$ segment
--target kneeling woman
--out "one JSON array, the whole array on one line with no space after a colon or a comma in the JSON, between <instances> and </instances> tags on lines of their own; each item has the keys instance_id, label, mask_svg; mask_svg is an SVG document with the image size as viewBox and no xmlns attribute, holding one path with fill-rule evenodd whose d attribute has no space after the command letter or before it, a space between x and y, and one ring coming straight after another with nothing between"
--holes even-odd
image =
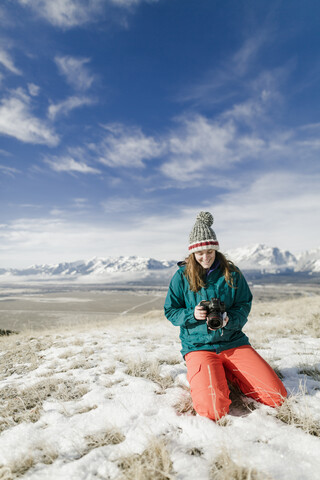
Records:
<instances>
[{"instance_id":1,"label":"kneeling woman","mask_svg":"<svg viewBox=\"0 0 320 480\"><path fill-rule=\"evenodd\" d=\"M188 258L179 264L179 269L172 278L164 305L165 315L172 324L180 327L181 352L185 359L187 367L187 378L190 385L193 405L198 414L216 420L228 413L230 404L228 381L238 386L243 393L259 402L274 407L282 403L287 394L284 386L271 367L250 345L248 338L242 331L251 308L252 295L244 277L237 267L218 251L219 245L212 227L213 217L209 212L200 212L190 235ZM226 313L221 328L212 331L208 326L206 309L198 304L204 300L210 300L215 297L225 304Z\"/></svg>"}]
</instances>

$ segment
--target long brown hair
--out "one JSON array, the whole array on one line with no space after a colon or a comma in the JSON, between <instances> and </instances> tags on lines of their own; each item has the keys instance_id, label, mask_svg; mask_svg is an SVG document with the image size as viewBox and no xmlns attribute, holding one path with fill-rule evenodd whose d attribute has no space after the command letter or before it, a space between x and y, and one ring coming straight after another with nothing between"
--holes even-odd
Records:
<instances>
[{"instance_id":1,"label":"long brown hair","mask_svg":"<svg viewBox=\"0 0 320 480\"><path fill-rule=\"evenodd\" d=\"M197 261L193 252L186 259L186 268L184 273L188 280L190 287L191 291L198 292L202 288L206 287L206 271ZM227 259L222 253L217 251L216 254L216 260L218 260L220 264L219 267L223 272L223 274L228 285L233 288L237 288L233 284L233 277L230 273L235 271L240 272L233 262Z\"/></svg>"}]
</instances>

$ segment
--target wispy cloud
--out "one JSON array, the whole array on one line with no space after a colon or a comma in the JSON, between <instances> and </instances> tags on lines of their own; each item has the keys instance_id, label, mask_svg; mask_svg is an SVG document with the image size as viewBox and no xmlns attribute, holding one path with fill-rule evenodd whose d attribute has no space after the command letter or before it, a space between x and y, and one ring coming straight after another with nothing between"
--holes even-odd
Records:
<instances>
[{"instance_id":1,"label":"wispy cloud","mask_svg":"<svg viewBox=\"0 0 320 480\"><path fill-rule=\"evenodd\" d=\"M50 263L91 258L95 256L109 256L130 255L153 256L157 258L168 258L168 252L172 252L172 239L178 240L175 243L182 256L184 252L184 244L188 245L186 239L192 219L188 218L187 228L185 224L185 215L181 215L183 219L171 217L167 215L150 217L130 223L130 219L124 214L117 218L116 223L106 212L104 222L99 225L89 222L80 222L74 221L74 217L65 218L65 212L59 209L52 209L52 216L45 218L21 218L0 226L0 258L2 267L25 266L36 263ZM163 232L164 223L166 227L166 236Z\"/></svg>"},{"instance_id":2,"label":"wispy cloud","mask_svg":"<svg viewBox=\"0 0 320 480\"><path fill-rule=\"evenodd\" d=\"M12 153L9 152L5 150L1 149L0 150L0 155L3 156L7 157L12 156Z\"/></svg>"},{"instance_id":3,"label":"wispy cloud","mask_svg":"<svg viewBox=\"0 0 320 480\"><path fill-rule=\"evenodd\" d=\"M191 102L197 105L220 104L231 101L245 95L251 94L256 86L255 82L258 77L261 84L264 74L257 67L256 60L268 43L275 41L275 35L272 36L267 29L263 29L254 35L247 37L237 51L228 55L221 61L213 67L209 65L207 71L202 74L202 78L190 85L184 86L175 99L181 102Z\"/></svg>"},{"instance_id":4,"label":"wispy cloud","mask_svg":"<svg viewBox=\"0 0 320 480\"><path fill-rule=\"evenodd\" d=\"M94 80L94 76L92 75L86 65L90 62L90 58L78 58L70 56L56 56L55 61L61 74L65 77L68 83L73 87L78 90L86 90L90 88Z\"/></svg>"},{"instance_id":5,"label":"wispy cloud","mask_svg":"<svg viewBox=\"0 0 320 480\"><path fill-rule=\"evenodd\" d=\"M13 177L17 174L22 173L19 170L13 167L5 166L7 165L1 165L0 163L0 173L4 173L2 174L7 175Z\"/></svg>"},{"instance_id":6,"label":"wispy cloud","mask_svg":"<svg viewBox=\"0 0 320 480\"><path fill-rule=\"evenodd\" d=\"M104 212L109 213L115 214L124 213L132 214L134 211L135 215L141 214L145 203L143 199L140 199L136 196L129 196L125 197L121 196L118 196L109 198L101 203L102 209L103 207Z\"/></svg>"},{"instance_id":7,"label":"wispy cloud","mask_svg":"<svg viewBox=\"0 0 320 480\"><path fill-rule=\"evenodd\" d=\"M107 11L110 17L110 11L112 7L121 10L130 10L135 7L144 2L151 3L155 3L159 0L53 0L16 0L22 5L30 8L38 15L43 18L54 26L66 29L83 25L96 20Z\"/></svg>"},{"instance_id":8,"label":"wispy cloud","mask_svg":"<svg viewBox=\"0 0 320 480\"><path fill-rule=\"evenodd\" d=\"M40 91L40 87L33 83L28 83L28 90L30 95L33 96L38 96L38 95Z\"/></svg>"},{"instance_id":9,"label":"wispy cloud","mask_svg":"<svg viewBox=\"0 0 320 480\"><path fill-rule=\"evenodd\" d=\"M72 202L72 207L78 210L79 211L84 211L88 209L89 207L89 203L87 198L77 197L79 198L74 198Z\"/></svg>"},{"instance_id":10,"label":"wispy cloud","mask_svg":"<svg viewBox=\"0 0 320 480\"><path fill-rule=\"evenodd\" d=\"M92 167L83 161L77 160L71 156L63 156L59 157L55 156L47 157L44 161L49 165L51 169L57 172L77 173L86 174L97 174L102 173L97 168Z\"/></svg>"},{"instance_id":11,"label":"wispy cloud","mask_svg":"<svg viewBox=\"0 0 320 480\"><path fill-rule=\"evenodd\" d=\"M212 120L202 115L189 115L178 119L178 125L170 133L167 139L168 150L167 159L160 168L163 174L179 183L191 183L200 181L211 182L213 177L219 178L219 174L228 172L232 165L239 163L244 160L257 156L266 144L264 140L256 136L254 132L245 132L240 133L238 127L234 121L219 118Z\"/></svg>"},{"instance_id":12,"label":"wispy cloud","mask_svg":"<svg viewBox=\"0 0 320 480\"><path fill-rule=\"evenodd\" d=\"M0 134L8 135L26 143L41 144L45 144L51 146L56 146L59 142L59 137L51 127L42 119L40 119L33 115L31 107L31 98L21 89L16 89L18 90L11 91L9 95L3 98L0 104Z\"/></svg>"},{"instance_id":13,"label":"wispy cloud","mask_svg":"<svg viewBox=\"0 0 320 480\"><path fill-rule=\"evenodd\" d=\"M17 0L20 4L26 7L30 7L37 14L53 25L62 28L70 28L85 24L92 20L99 11L101 11L101 0L54 0L56 1L48 0Z\"/></svg>"},{"instance_id":14,"label":"wispy cloud","mask_svg":"<svg viewBox=\"0 0 320 480\"><path fill-rule=\"evenodd\" d=\"M258 55L260 51L268 42L273 41L269 31L268 33L265 29L263 29L254 35L247 38L238 50L231 56L230 63L230 72L237 76L241 76L245 75L252 66Z\"/></svg>"},{"instance_id":15,"label":"wispy cloud","mask_svg":"<svg viewBox=\"0 0 320 480\"><path fill-rule=\"evenodd\" d=\"M21 75L22 74L20 70L14 65L14 62L12 58L7 51L0 47L0 64L6 69L12 73L17 75Z\"/></svg>"},{"instance_id":16,"label":"wispy cloud","mask_svg":"<svg viewBox=\"0 0 320 480\"><path fill-rule=\"evenodd\" d=\"M100 255L105 256L131 255L152 256L156 258L181 259L187 254L188 237L196 215L201 210L212 211L215 219L214 228L220 243L222 251L259 242L297 252L313 248L320 234L318 218L320 201L319 194L319 175L287 173L284 169L282 172L266 173L242 188L233 187L228 193L215 197L214 201L209 198L204 202L194 198L192 208L177 206L173 204L171 209L155 210L149 215L130 215L130 204L118 197L112 197L103 205L105 217L101 223L75 221L73 204L64 210L57 206L51 210L51 218L22 218L0 226L0 257L4 266L26 265L26 263L49 263L66 260L68 261ZM80 207L87 202L77 201Z\"/></svg>"},{"instance_id":17,"label":"wispy cloud","mask_svg":"<svg viewBox=\"0 0 320 480\"><path fill-rule=\"evenodd\" d=\"M169 159L162 165L161 170L165 175L178 181L194 181L206 176L208 167L224 169L237 160L237 156L231 149L229 145L234 139L235 134L234 127L231 123L222 125L217 122L213 122L206 118L200 115L180 119L181 126L172 131L168 140L169 150Z\"/></svg>"},{"instance_id":18,"label":"wispy cloud","mask_svg":"<svg viewBox=\"0 0 320 480\"><path fill-rule=\"evenodd\" d=\"M283 170L263 174L241 191L235 190L221 196L219 203L211 204L207 207L215 212L221 225L220 231L225 243L225 248L234 248L234 236L236 231L238 247L258 242L274 245L284 248L288 248L288 241L290 237L290 248L296 251L310 248L320 234L319 222L314 221L319 217L320 196L318 187L320 179L319 174L307 174L290 172ZM312 232L313 239L308 237L308 232Z\"/></svg>"},{"instance_id":19,"label":"wispy cloud","mask_svg":"<svg viewBox=\"0 0 320 480\"><path fill-rule=\"evenodd\" d=\"M125 167L140 168L144 167L144 161L159 157L163 149L163 145L153 137L145 135L139 127L128 127L118 124L111 124L103 126L108 133L98 146L91 146L98 156L100 162L110 167Z\"/></svg>"},{"instance_id":20,"label":"wispy cloud","mask_svg":"<svg viewBox=\"0 0 320 480\"><path fill-rule=\"evenodd\" d=\"M87 97L76 96L72 96L61 102L55 104L51 104L48 109L48 116L51 120L55 120L57 116L63 115L67 115L73 110L77 108L94 104L94 100Z\"/></svg>"}]
</instances>

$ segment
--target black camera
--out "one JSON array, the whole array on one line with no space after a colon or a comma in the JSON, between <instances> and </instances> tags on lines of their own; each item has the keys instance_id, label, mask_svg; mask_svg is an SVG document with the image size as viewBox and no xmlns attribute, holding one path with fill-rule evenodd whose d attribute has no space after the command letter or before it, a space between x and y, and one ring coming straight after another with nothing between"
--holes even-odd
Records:
<instances>
[{"instance_id":1,"label":"black camera","mask_svg":"<svg viewBox=\"0 0 320 480\"><path fill-rule=\"evenodd\" d=\"M222 302L217 298L211 298L211 301L201 301L199 305L205 308L207 313L207 326L212 330L216 330L224 326L224 318L223 313L225 313L225 306L224 302Z\"/></svg>"}]
</instances>

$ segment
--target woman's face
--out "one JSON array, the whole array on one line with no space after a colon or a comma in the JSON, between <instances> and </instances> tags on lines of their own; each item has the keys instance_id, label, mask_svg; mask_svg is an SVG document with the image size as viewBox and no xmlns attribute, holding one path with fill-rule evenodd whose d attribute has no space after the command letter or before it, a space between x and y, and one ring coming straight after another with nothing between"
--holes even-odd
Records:
<instances>
[{"instance_id":1,"label":"woman's face","mask_svg":"<svg viewBox=\"0 0 320 480\"><path fill-rule=\"evenodd\" d=\"M197 261L204 269L208 269L213 263L215 259L216 253L216 251L212 249L204 250L196 252L194 254Z\"/></svg>"}]
</instances>

